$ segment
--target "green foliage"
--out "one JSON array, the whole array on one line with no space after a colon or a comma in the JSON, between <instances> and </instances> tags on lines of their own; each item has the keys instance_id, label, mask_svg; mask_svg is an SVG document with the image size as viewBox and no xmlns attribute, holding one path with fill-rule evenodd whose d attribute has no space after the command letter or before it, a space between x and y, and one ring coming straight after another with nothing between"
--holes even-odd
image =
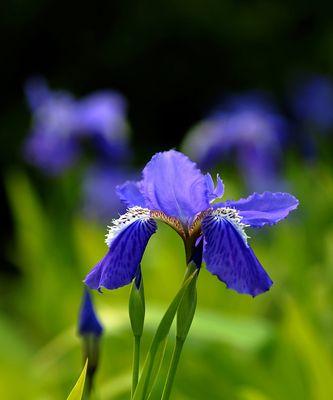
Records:
<instances>
[{"instance_id":1,"label":"green foliage","mask_svg":"<svg viewBox=\"0 0 333 400\"><path fill-rule=\"evenodd\" d=\"M83 395L85 382L87 370L88 362L88 358L85 363L84 367L75 385L67 398L67 400L81 400Z\"/></svg>"},{"instance_id":2,"label":"green foliage","mask_svg":"<svg viewBox=\"0 0 333 400\"><path fill-rule=\"evenodd\" d=\"M143 333L143 329L145 316L145 303L143 283L142 278L138 289L134 280L132 284L129 298L129 315L132 331L134 336L140 337Z\"/></svg>"},{"instance_id":3,"label":"green foliage","mask_svg":"<svg viewBox=\"0 0 333 400\"><path fill-rule=\"evenodd\" d=\"M226 290L223 284L203 269L199 274L197 287L198 303L195 317L183 351L173 393L175 400L229 399L242 400L325 400L333 399L333 335L333 174L327 167L319 165L309 168L294 163L289 166L290 189L300 200L300 208L292 217L273 228L249 232L251 245L275 282L271 291L254 299ZM51 186L60 189L56 199L41 196L23 173L14 173L7 177L7 189L15 223L15 240L8 249L8 253L18 272L17 276L0 283L2 291L0 314L0 392L5 399L65 399L81 360L80 340L76 337L75 328L82 290L82 281L86 273L105 254L104 227L83 219L79 212L67 213L66 197L55 180ZM129 291L128 287L94 296L96 307L106 328L106 333L101 344L101 364L97 374L96 397L100 400L129 400L131 377L132 337L127 311ZM152 237L142 263L142 271L145 283L146 315L142 353L146 355L155 330L164 312L181 283L185 272L185 260L181 241L173 231L160 224L158 233ZM232 182L226 182L227 197L235 198L242 190ZM173 339L166 345L165 358L169 360ZM161 393L161 385L156 381L156 392ZM166 374L163 366L160 374Z\"/></svg>"},{"instance_id":4,"label":"green foliage","mask_svg":"<svg viewBox=\"0 0 333 400\"><path fill-rule=\"evenodd\" d=\"M196 272L194 272L183 284L166 311L161 320L158 326L149 350L147 356L138 385L133 396L133 400L145 400L150 393L156 377L161 366L163 360L166 343L167 338L172 324L178 309L187 290L196 276Z\"/></svg>"},{"instance_id":5,"label":"green foliage","mask_svg":"<svg viewBox=\"0 0 333 400\"><path fill-rule=\"evenodd\" d=\"M197 304L197 291L196 287L198 275L198 271L193 263L189 264L187 274L194 270L194 277L191 281L185 292L177 312L177 332L176 334L177 338L183 341L186 339L194 317Z\"/></svg>"}]
</instances>

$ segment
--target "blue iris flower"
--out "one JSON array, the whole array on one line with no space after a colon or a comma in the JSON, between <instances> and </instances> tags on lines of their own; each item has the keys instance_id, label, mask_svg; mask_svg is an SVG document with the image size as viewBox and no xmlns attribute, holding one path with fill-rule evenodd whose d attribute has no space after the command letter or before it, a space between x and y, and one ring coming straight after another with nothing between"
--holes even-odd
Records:
<instances>
[{"instance_id":1,"label":"blue iris flower","mask_svg":"<svg viewBox=\"0 0 333 400\"><path fill-rule=\"evenodd\" d=\"M197 125L190 131L185 139L183 149L204 169L212 167L228 156L235 155L235 159L247 185L253 190L274 189L281 186L279 175L279 167L282 157L282 145L288 130L286 121L275 109L270 101L261 93L250 93L242 95L233 95L223 106Z\"/></svg>"},{"instance_id":2,"label":"blue iris flower","mask_svg":"<svg viewBox=\"0 0 333 400\"><path fill-rule=\"evenodd\" d=\"M203 259L208 270L226 284L228 288L254 296L267 291L273 283L250 248L245 230L248 226L257 228L274 224L283 219L298 206L298 200L290 194L265 192L261 194L255 193L244 199L214 203L212 202L223 195L224 185L218 175L216 187L210 174L203 175L194 163L183 154L174 150L155 154L143 171L142 180L138 182L128 181L117 188L118 195L128 208L127 212L111 223L106 240L109 250L105 256L91 271L84 281L91 289L113 289L129 284L135 277L149 239L157 230L156 220L161 220L175 229L184 240L188 261L201 259L195 252L201 239L203 246Z\"/></svg>"},{"instance_id":3,"label":"blue iris flower","mask_svg":"<svg viewBox=\"0 0 333 400\"><path fill-rule=\"evenodd\" d=\"M90 293L87 289L85 289L83 299L79 316L79 322L78 331L80 335L84 337L87 336L93 336L97 338L103 334L103 328L96 315L93 305Z\"/></svg>"},{"instance_id":4,"label":"blue iris flower","mask_svg":"<svg viewBox=\"0 0 333 400\"><path fill-rule=\"evenodd\" d=\"M51 91L43 79L31 79L26 86L26 93L28 102L33 115L33 120L31 133L25 144L25 155L28 161L50 174L58 174L70 167L76 162L82 151L82 143L88 142L96 151L99 157L116 163L128 156L128 129L126 121L126 103L122 96L112 91L102 91L94 93L80 100L75 99L71 94L65 91Z\"/></svg>"}]
</instances>

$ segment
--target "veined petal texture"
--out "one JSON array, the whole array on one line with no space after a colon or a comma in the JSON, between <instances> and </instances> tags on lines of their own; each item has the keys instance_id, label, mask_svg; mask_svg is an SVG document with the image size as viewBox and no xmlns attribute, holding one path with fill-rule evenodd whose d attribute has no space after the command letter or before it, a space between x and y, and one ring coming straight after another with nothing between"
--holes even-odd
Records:
<instances>
[{"instance_id":1,"label":"veined petal texture","mask_svg":"<svg viewBox=\"0 0 333 400\"><path fill-rule=\"evenodd\" d=\"M140 190L140 182L131 181L127 181L121 185L117 185L116 190L118 196L122 202L124 204L128 207L132 207L137 206L142 207L146 207L146 202Z\"/></svg>"},{"instance_id":2,"label":"veined petal texture","mask_svg":"<svg viewBox=\"0 0 333 400\"><path fill-rule=\"evenodd\" d=\"M128 212L113 222L106 239L109 249L105 256L92 270L86 277L85 282L90 289L100 289L103 287L109 289L114 289L129 284L134 278L138 269L149 239L156 230L157 226L154 220L150 218L150 211L139 207L135 207L128 210Z\"/></svg>"},{"instance_id":3,"label":"veined petal texture","mask_svg":"<svg viewBox=\"0 0 333 400\"><path fill-rule=\"evenodd\" d=\"M176 217L185 223L190 222L197 213L206 209L209 207L208 191L205 178L195 164L187 157L181 153L173 150L165 152L157 153L145 167L143 173L143 178L141 190L146 200L147 207L152 210L160 210L170 216Z\"/></svg>"},{"instance_id":4,"label":"veined petal texture","mask_svg":"<svg viewBox=\"0 0 333 400\"><path fill-rule=\"evenodd\" d=\"M289 213L297 208L299 203L296 198L288 193L276 192L277 193L265 192L261 194L255 193L245 199L241 199L237 201L227 201L221 205L218 206L234 208L239 211L239 215L243 218L242 222L253 227L261 227L267 224L272 225L287 217Z\"/></svg>"},{"instance_id":5,"label":"veined petal texture","mask_svg":"<svg viewBox=\"0 0 333 400\"><path fill-rule=\"evenodd\" d=\"M213 215L209 215L203 220L202 227L204 238L204 254L203 254L207 269L227 285L227 287L241 293L249 294L255 296L268 290L271 286L272 282L265 270L263 268L251 249L233 223L226 219Z\"/></svg>"}]
</instances>

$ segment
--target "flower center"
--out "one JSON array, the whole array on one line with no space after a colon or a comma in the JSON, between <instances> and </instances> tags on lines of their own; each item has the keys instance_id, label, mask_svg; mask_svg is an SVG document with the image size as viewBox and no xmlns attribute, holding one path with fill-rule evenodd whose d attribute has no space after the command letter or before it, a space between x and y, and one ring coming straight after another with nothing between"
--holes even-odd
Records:
<instances>
[{"instance_id":1,"label":"flower center","mask_svg":"<svg viewBox=\"0 0 333 400\"><path fill-rule=\"evenodd\" d=\"M222 218L227 220L228 221L233 224L233 225L240 234L242 237L245 243L247 244L247 239L250 237L245 233L245 228L249 226L243 223L242 222L242 217L241 217L236 209L225 207L221 208L218 208L212 212L212 216L218 219Z\"/></svg>"},{"instance_id":2,"label":"flower center","mask_svg":"<svg viewBox=\"0 0 333 400\"><path fill-rule=\"evenodd\" d=\"M139 220L146 221L151 218L150 211L149 209L139 207L135 206L136 207L129 208L126 213L122 215L117 219L113 219L110 226L108 226L108 230L105 241L108 246L110 247L112 240L122 231L135 221Z\"/></svg>"},{"instance_id":3,"label":"flower center","mask_svg":"<svg viewBox=\"0 0 333 400\"><path fill-rule=\"evenodd\" d=\"M180 220L174 217L171 217L167 215L163 212L158 210L155 210L150 213L151 218L153 218L158 221L161 221L165 223L175 230L182 238L185 238L185 231L183 226Z\"/></svg>"}]
</instances>

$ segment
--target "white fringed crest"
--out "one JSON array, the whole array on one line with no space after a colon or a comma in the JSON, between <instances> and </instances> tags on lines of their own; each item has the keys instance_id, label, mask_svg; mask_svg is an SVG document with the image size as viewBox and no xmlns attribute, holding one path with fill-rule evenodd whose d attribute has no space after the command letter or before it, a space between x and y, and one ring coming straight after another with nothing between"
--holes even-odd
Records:
<instances>
[{"instance_id":1,"label":"white fringed crest","mask_svg":"<svg viewBox=\"0 0 333 400\"><path fill-rule=\"evenodd\" d=\"M243 223L242 222L242 218L239 214L237 210L233 208L224 207L222 208L217 208L217 209L213 211L211 215L216 218L223 218L229 221L235 227L242 237L245 243L247 244L247 239L250 237L245 233L245 228L249 226Z\"/></svg>"},{"instance_id":2,"label":"white fringed crest","mask_svg":"<svg viewBox=\"0 0 333 400\"><path fill-rule=\"evenodd\" d=\"M110 247L111 244L114 238L122 231L134 222L138 220L146 221L151 218L149 209L139 207L135 206L136 207L129 208L126 213L122 215L117 219L112 220L111 226L108 226L108 231L106 235L105 243Z\"/></svg>"}]
</instances>

